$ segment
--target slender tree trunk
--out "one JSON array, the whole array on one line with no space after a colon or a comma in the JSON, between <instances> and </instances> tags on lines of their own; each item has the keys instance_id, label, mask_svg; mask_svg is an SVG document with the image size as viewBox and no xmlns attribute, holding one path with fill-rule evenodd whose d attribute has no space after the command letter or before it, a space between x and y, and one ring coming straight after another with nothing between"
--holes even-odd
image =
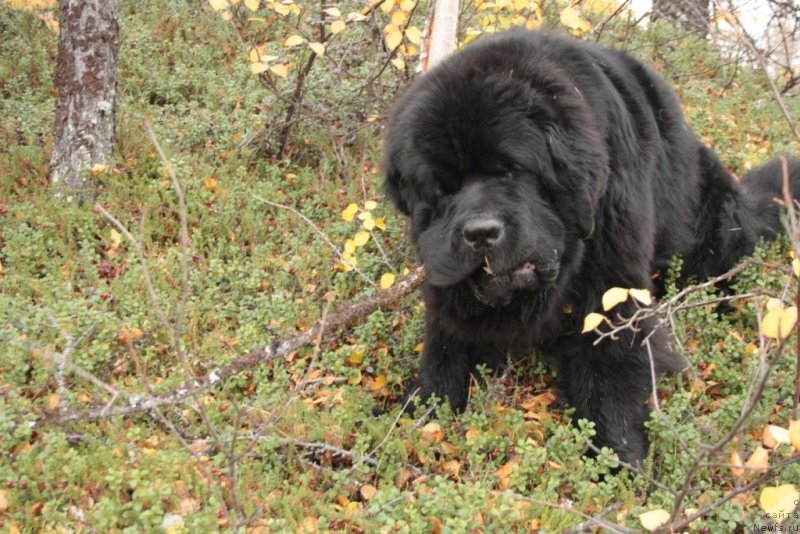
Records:
<instances>
[{"instance_id":1,"label":"slender tree trunk","mask_svg":"<svg viewBox=\"0 0 800 534\"><path fill-rule=\"evenodd\" d=\"M58 198L80 203L89 202L96 196L96 185L89 172L95 165L108 165L111 159L115 135L117 61L119 29L118 24L118 0L59 0L60 12L60 33L57 65L55 73L55 86L58 94L55 118L55 141L50 161L51 169L50 178Z\"/></svg>"},{"instance_id":2,"label":"slender tree trunk","mask_svg":"<svg viewBox=\"0 0 800 534\"><path fill-rule=\"evenodd\" d=\"M460 0L437 0L430 3L428 18L426 25L428 35L423 44L421 64L423 70L427 71L454 51L456 46L458 19L460 11Z\"/></svg>"}]
</instances>

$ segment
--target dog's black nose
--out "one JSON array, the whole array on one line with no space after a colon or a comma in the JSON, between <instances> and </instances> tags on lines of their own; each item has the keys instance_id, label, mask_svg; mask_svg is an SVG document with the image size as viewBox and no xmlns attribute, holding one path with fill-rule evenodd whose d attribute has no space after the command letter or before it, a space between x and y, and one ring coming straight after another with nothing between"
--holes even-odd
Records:
<instances>
[{"instance_id":1,"label":"dog's black nose","mask_svg":"<svg viewBox=\"0 0 800 534\"><path fill-rule=\"evenodd\" d=\"M502 241L504 234L504 226L501 221L493 217L482 217L468 220L464 226L462 232L464 239L469 246L476 250L483 251L487 251L493 248Z\"/></svg>"}]
</instances>

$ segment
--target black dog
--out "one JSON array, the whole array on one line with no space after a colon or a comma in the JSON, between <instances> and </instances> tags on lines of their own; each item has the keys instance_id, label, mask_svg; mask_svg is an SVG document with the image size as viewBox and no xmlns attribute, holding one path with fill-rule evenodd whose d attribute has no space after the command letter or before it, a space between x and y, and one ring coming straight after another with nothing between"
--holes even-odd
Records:
<instances>
[{"instance_id":1,"label":"black dog","mask_svg":"<svg viewBox=\"0 0 800 534\"><path fill-rule=\"evenodd\" d=\"M459 410L466 407L470 371L478 363L500 364L508 353L537 349L555 364L562 392L579 417L595 421L597 445L612 447L624 461L638 462L646 455L648 443L643 424L648 416L646 403L651 391L651 360L641 340L654 326L646 322L616 341L604 340L595 347L596 334L580 334L584 316L601 308L601 295L612 286L653 289L651 274L665 269L676 254L684 258L684 274L701 279L724 272L752 250L759 237L774 238L780 230L778 198L783 175L777 159L737 182L685 123L677 99L665 81L648 67L624 53L551 33L516 30L472 43L417 80L398 98L387 126L384 160L387 196L411 219L410 237L429 273L424 290L427 317L424 349L418 379L411 389L424 399L434 394ZM649 340L656 372L680 370L685 362L669 349L665 334L658 331ZM800 191L800 163L790 161L793 190ZM613 310L626 316L633 312L633 304L626 302Z\"/></svg>"}]
</instances>

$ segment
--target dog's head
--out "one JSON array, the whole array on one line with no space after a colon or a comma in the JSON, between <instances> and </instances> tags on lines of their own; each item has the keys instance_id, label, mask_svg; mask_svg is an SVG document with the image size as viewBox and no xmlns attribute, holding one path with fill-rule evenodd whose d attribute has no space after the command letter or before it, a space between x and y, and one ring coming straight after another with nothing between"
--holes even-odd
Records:
<instances>
[{"instance_id":1,"label":"dog's head","mask_svg":"<svg viewBox=\"0 0 800 534\"><path fill-rule=\"evenodd\" d=\"M558 66L537 62L517 46L508 46L508 38L466 48L412 84L398 100L388 122L384 150L385 191L399 209L411 218L411 239L427 269L429 284L443 287L468 284L479 301L494 307L506 306L519 291L533 292L558 283L564 260L574 243L587 239L593 234L597 200L607 181L608 158L593 129L594 118L582 97Z\"/></svg>"}]
</instances>

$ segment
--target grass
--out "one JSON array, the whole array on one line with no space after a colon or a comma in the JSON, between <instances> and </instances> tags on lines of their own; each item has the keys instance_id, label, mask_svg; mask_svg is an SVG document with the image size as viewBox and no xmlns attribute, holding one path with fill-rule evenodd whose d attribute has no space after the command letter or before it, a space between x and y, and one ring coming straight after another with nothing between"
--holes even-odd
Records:
<instances>
[{"instance_id":1,"label":"grass","mask_svg":"<svg viewBox=\"0 0 800 534\"><path fill-rule=\"evenodd\" d=\"M606 510L605 519L639 530L638 513L657 508L670 509L697 450L732 428L758 368L758 321L766 299L746 300L725 316L703 305L676 315L674 332L698 376L663 383L661 406L668 422L654 415L650 424L654 444L649 466L652 479L615 474L616 460L609 452L585 456L591 424L570 425L570 413L552 404L550 371L532 355L502 375L475 383L469 412L455 418L444 409L428 416L397 418L397 402L415 369L425 310L414 295L315 345L243 373L219 387L156 413L55 426L42 420L45 411L71 410L112 401L111 393L72 372L60 375L59 358L67 352L72 363L116 390L142 395L167 391L182 384L184 368L149 299L134 250L103 217L90 210L54 204L46 179L54 102L51 79L57 39L36 17L0 6L0 148L0 422L0 521L8 531L268 531L526 531L560 532ZM241 37L204 5L148 0L123 5L117 148L114 170L103 176L102 204L142 243L161 306L173 318L185 307L185 328L180 340L195 373L306 329L330 310L376 290L355 273L337 268L339 261L318 233L291 211L267 206L257 196L298 209L341 248L359 227L340 216L347 204L379 199L374 215L387 221L358 252L359 268L375 283L389 269L399 275L414 262L403 236L403 221L380 197L378 172L380 121L361 119L354 139L337 146L315 114L300 125L287 153L267 158L258 145L239 146L250 133L284 116L270 93L250 74ZM659 27L627 37L623 45L669 72L712 73L674 79L692 125L731 163L743 168L793 146L760 74L744 71L727 91L718 55L704 44L653 53L665 30ZM704 508L754 477L736 477L727 465L731 449L747 457L760 442L765 424L788 425L795 357L787 352L780 356L750 423L729 447L698 469L683 508ZM720 506L687 529L694 532L730 532L764 520L756 501L762 485L800 480L800 467L796 462L775 471L772 478ZM189 298L182 303L178 206L168 175L141 126L147 117L186 191L191 244ZM796 282L778 268L753 267L736 280L736 292L764 289L780 296ZM344 101L335 85L315 79L310 91L333 91L331 99L312 103L315 111ZM760 252L765 261L788 265L785 247L771 246ZM371 104L382 110L393 96L388 90ZM789 457L785 447L772 452L771 463ZM390 70L383 74L387 88L400 84ZM357 117L356 108L335 110L343 119ZM323 67L309 76L331 76ZM624 34L608 31L609 43Z\"/></svg>"}]
</instances>

